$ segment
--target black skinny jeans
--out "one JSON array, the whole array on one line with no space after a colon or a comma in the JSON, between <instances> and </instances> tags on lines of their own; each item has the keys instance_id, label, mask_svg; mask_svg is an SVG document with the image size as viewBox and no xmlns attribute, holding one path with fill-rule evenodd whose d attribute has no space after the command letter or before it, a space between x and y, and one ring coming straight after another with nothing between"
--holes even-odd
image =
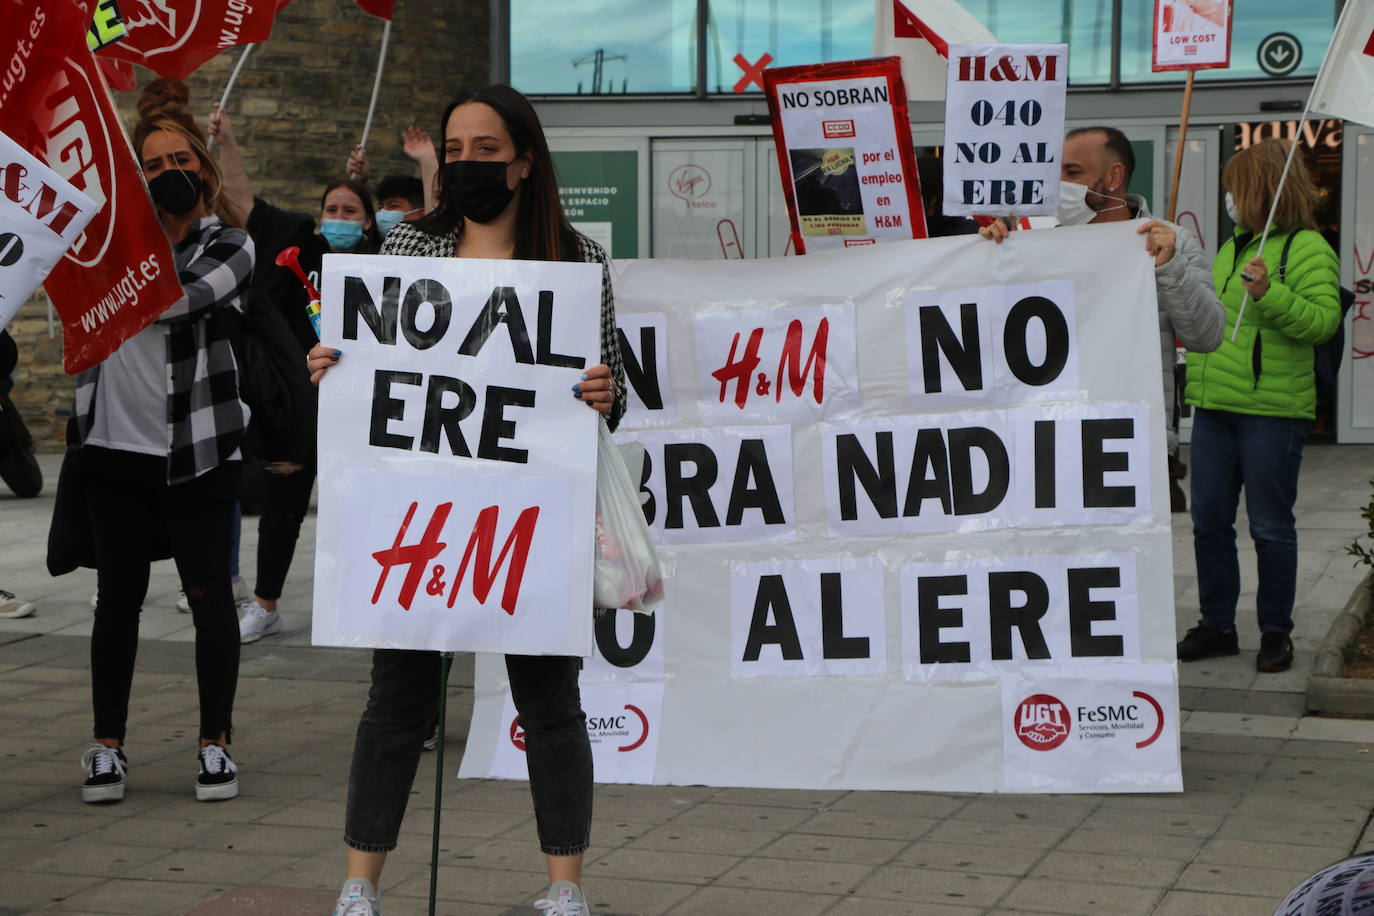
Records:
<instances>
[{"instance_id":1,"label":"black skinny jeans","mask_svg":"<svg viewBox=\"0 0 1374 916\"><path fill-rule=\"evenodd\" d=\"M91 640L91 664L95 738L124 740L138 641L139 618L150 578L149 544L169 541L182 585L191 606L196 635L195 654L200 706L200 738L215 740L231 734L240 649L237 618L230 583L229 568L233 507L238 494L240 463L226 463L190 481L169 486L165 458L88 446L82 452L84 486L89 509L98 575L97 602Z\"/></svg>"},{"instance_id":2,"label":"black skinny jeans","mask_svg":"<svg viewBox=\"0 0 1374 916\"><path fill-rule=\"evenodd\" d=\"M307 512L317 471L312 463L290 473L275 473L270 465L266 471L263 511L259 521L259 541L257 551L257 574L255 596L272 601L278 600L291 565L302 522Z\"/></svg>"},{"instance_id":3,"label":"black skinny jeans","mask_svg":"<svg viewBox=\"0 0 1374 916\"><path fill-rule=\"evenodd\" d=\"M434 652L377 649L373 655L372 684L356 737L347 802L345 843L363 852L387 852L395 847L423 744L437 715L441 656ZM592 756L578 689L581 660L575 657L506 655L506 664L514 701L525 735L527 764L541 850L548 855L577 855L589 846L593 791Z\"/></svg>"}]
</instances>

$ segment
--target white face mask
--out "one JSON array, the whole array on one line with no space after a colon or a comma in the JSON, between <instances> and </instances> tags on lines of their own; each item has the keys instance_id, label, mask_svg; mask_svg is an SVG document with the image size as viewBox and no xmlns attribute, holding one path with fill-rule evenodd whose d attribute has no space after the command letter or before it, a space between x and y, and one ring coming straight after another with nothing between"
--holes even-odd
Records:
<instances>
[{"instance_id":1,"label":"white face mask","mask_svg":"<svg viewBox=\"0 0 1374 916\"><path fill-rule=\"evenodd\" d=\"M1239 214L1233 197L1230 191L1226 191L1224 198L1224 203L1226 212L1233 224L1239 225Z\"/></svg>"},{"instance_id":2,"label":"white face mask","mask_svg":"<svg viewBox=\"0 0 1374 916\"><path fill-rule=\"evenodd\" d=\"M1125 199L1093 191L1085 185L1065 181L1061 181L1057 217L1060 225L1069 226L1088 224L1100 213L1129 206ZM1117 202L1116 205L1100 211L1092 209L1086 201L1089 193Z\"/></svg>"}]
</instances>

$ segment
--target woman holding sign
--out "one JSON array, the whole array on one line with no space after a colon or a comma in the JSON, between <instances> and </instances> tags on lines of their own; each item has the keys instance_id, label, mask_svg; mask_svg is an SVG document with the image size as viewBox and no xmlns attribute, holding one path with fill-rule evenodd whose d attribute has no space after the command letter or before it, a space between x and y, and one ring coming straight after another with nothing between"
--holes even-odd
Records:
<instances>
[{"instance_id":1,"label":"woman holding sign","mask_svg":"<svg viewBox=\"0 0 1374 916\"><path fill-rule=\"evenodd\" d=\"M445 110L442 121L443 151L438 209L419 223L401 223L387 237L381 253L414 256L578 261L603 263L601 322L602 363L588 369L572 387L572 397L602 414L613 429L624 411L624 375L617 340L606 252L570 227L559 200L552 159L538 118L527 99L511 87L497 85L457 97ZM381 913L375 889L390 849L394 849L424 740L438 710L437 684L442 669L438 653L374 649L371 692L358 731L351 771L345 830L348 874L335 916L376 916ZM506 660L511 692L525 735L530 782L541 849L545 853L551 887L537 908L567 914L590 913L580 888L582 854L588 846L592 807L592 758L578 688L580 658L508 655ZM310 350L308 364L317 383L342 352L322 344Z\"/></svg>"},{"instance_id":2,"label":"woman holding sign","mask_svg":"<svg viewBox=\"0 0 1374 916\"><path fill-rule=\"evenodd\" d=\"M1235 235L1221 247L1212 270L1231 332L1215 352L1188 356L1186 402L1196 406L1191 445L1194 544L1202 619L1176 646L1181 662L1239 653L1235 621L1241 585L1234 524L1242 488L1258 562L1257 616L1261 637L1255 666L1260 673L1288 670L1294 657L1290 634L1297 575L1297 539L1293 509L1303 448L1316 411L1313 347L1333 336L1341 317L1338 258L1316 227L1314 211L1319 195L1301 156L1294 158L1287 180L1279 187L1289 142L1268 139L1231 158L1223 173L1227 207L1235 224ZM1261 252L1260 243L1277 192L1272 228Z\"/></svg>"},{"instance_id":3,"label":"woman holding sign","mask_svg":"<svg viewBox=\"0 0 1374 916\"><path fill-rule=\"evenodd\" d=\"M182 83L156 79L142 95L133 141L155 207L171 246L184 296L77 381L76 408L82 472L98 574L97 602L92 632L91 663L95 742L82 759L87 775L81 794L85 802L114 802L124 798L128 763L123 747L138 638L139 617L148 586L150 558L170 551L193 614L200 709L197 798L206 802L238 795L237 768L227 752L239 662L239 647L229 568L233 508L238 492L241 442L248 413L239 396L239 372L222 315L241 310L254 265L254 248L222 190L221 170L207 152L205 138L186 109L187 89Z\"/></svg>"}]
</instances>

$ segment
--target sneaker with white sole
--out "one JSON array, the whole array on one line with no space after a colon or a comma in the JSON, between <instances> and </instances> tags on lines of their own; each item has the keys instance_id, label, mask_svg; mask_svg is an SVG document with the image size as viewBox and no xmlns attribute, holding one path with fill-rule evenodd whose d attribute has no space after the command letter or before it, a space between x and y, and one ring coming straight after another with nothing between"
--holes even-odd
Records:
<instances>
[{"instance_id":1,"label":"sneaker with white sole","mask_svg":"<svg viewBox=\"0 0 1374 916\"><path fill-rule=\"evenodd\" d=\"M590 909L581 890L577 884L569 881L557 881L552 884L545 898L535 901L534 908L548 916L588 916Z\"/></svg>"},{"instance_id":2,"label":"sneaker with white sole","mask_svg":"<svg viewBox=\"0 0 1374 916\"><path fill-rule=\"evenodd\" d=\"M253 600L242 606L244 613L239 622L240 639L241 643L246 644L254 642L266 635L272 635L279 631L281 624L279 613L275 611L269 611L262 607L257 601Z\"/></svg>"},{"instance_id":3,"label":"sneaker with white sole","mask_svg":"<svg viewBox=\"0 0 1374 916\"><path fill-rule=\"evenodd\" d=\"M127 758L121 749L93 743L82 756L81 764L88 774L82 786L82 801L88 803L117 802L123 799L127 783Z\"/></svg>"},{"instance_id":4,"label":"sneaker with white sole","mask_svg":"<svg viewBox=\"0 0 1374 916\"><path fill-rule=\"evenodd\" d=\"M376 891L370 881L364 878L349 878L342 887L333 916L381 916L381 907Z\"/></svg>"},{"instance_id":5,"label":"sneaker with white sole","mask_svg":"<svg viewBox=\"0 0 1374 916\"><path fill-rule=\"evenodd\" d=\"M30 603L18 598L15 594L0 588L0 618L20 618L32 615L35 611L35 607Z\"/></svg>"},{"instance_id":6,"label":"sneaker with white sole","mask_svg":"<svg viewBox=\"0 0 1374 916\"><path fill-rule=\"evenodd\" d=\"M199 801L212 801L232 799L238 795L237 767L230 757L226 748L218 744L211 743L200 748L198 754L200 769L196 784L196 796Z\"/></svg>"},{"instance_id":7,"label":"sneaker with white sole","mask_svg":"<svg viewBox=\"0 0 1374 916\"><path fill-rule=\"evenodd\" d=\"M232 577L231 582L232 599L236 605L248 600L250 596L248 586L245 580L240 577ZM176 607L179 612L189 614L192 610L184 589L179 589ZM92 607L96 606L94 595L92 601Z\"/></svg>"}]
</instances>

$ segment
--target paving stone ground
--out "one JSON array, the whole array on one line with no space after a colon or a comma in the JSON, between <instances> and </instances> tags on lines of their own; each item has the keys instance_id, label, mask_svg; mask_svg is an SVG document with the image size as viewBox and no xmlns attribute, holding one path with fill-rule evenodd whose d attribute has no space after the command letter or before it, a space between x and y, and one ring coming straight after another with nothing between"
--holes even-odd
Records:
<instances>
[{"instance_id":1,"label":"paving stone ground","mask_svg":"<svg viewBox=\"0 0 1374 916\"><path fill-rule=\"evenodd\" d=\"M1317 868L1374 844L1374 722L1303 716L1303 691L1314 649L1361 576L1342 549L1361 529L1374 447L1309 446L1300 489L1300 578L1295 670L1278 676L1253 672L1254 622L1242 621L1240 657L1182 666L1184 793L1173 795L1016 796L599 785L585 882L598 914L917 914L921 916L1007 916L1026 913L1179 916L1248 916L1270 913L1288 890ZM0 914L328 914L342 876L341 824L352 737L368 686L365 652L309 647L311 518L285 594L283 632L244 649L233 754L243 765L243 795L228 803L194 801L196 697L188 615L177 614L171 564L158 564L145 613L130 718L131 787L124 803L85 806L77 789L90 716L88 661L92 573L49 579L42 566L52 487L35 501L0 498L0 584L40 606L34 618L0 621ZM524 912L546 882L524 783L449 779L444 784L438 877L439 913L480 916ZM435 755L426 755L396 853L381 884L388 916L427 912ZM451 683L445 772L456 770L472 705L470 659L461 659ZM1197 600L1186 517L1174 518L1178 632L1195 622ZM248 520L242 555L250 573L257 534ZM1242 570L1253 590L1254 562L1244 541Z\"/></svg>"}]
</instances>

